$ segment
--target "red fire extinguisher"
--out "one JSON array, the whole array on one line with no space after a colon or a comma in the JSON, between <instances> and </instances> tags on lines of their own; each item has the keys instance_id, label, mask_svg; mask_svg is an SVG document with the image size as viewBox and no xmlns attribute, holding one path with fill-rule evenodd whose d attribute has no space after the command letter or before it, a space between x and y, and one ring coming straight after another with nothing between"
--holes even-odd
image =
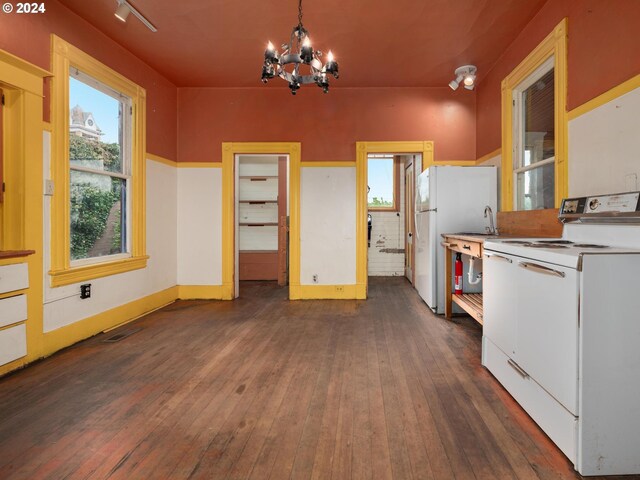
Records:
<instances>
[{"instance_id":1,"label":"red fire extinguisher","mask_svg":"<svg viewBox=\"0 0 640 480\"><path fill-rule=\"evenodd\" d=\"M455 261L455 288L454 292L457 296L463 293L462 287L463 285L463 265L462 260L461 253L457 253Z\"/></svg>"}]
</instances>

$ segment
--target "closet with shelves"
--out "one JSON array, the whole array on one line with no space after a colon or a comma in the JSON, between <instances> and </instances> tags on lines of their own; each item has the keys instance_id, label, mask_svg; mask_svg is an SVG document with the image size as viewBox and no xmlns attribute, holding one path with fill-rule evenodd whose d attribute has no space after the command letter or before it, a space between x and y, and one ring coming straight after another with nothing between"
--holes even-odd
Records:
<instances>
[{"instance_id":1,"label":"closet with shelves","mask_svg":"<svg viewBox=\"0 0 640 480\"><path fill-rule=\"evenodd\" d=\"M283 286L286 282L286 240L287 196L286 181L287 177L286 164L286 157L270 156L240 156L238 164L238 194L239 280L276 280Z\"/></svg>"}]
</instances>

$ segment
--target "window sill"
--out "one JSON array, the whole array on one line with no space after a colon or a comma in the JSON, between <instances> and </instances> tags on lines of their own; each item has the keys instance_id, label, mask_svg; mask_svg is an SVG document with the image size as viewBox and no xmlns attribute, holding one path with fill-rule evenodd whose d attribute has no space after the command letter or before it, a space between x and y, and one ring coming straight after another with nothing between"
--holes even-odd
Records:
<instances>
[{"instance_id":1,"label":"window sill","mask_svg":"<svg viewBox=\"0 0 640 480\"><path fill-rule=\"evenodd\" d=\"M395 207L384 208L376 207L369 207L367 208L368 212L381 212L394 213L398 213L399 211L400 210Z\"/></svg>"},{"instance_id":2,"label":"window sill","mask_svg":"<svg viewBox=\"0 0 640 480\"><path fill-rule=\"evenodd\" d=\"M113 275L144 268L146 267L149 256L138 256L115 261L94 264L55 271L50 271L51 281L51 287L56 287L79 283L84 281Z\"/></svg>"}]
</instances>

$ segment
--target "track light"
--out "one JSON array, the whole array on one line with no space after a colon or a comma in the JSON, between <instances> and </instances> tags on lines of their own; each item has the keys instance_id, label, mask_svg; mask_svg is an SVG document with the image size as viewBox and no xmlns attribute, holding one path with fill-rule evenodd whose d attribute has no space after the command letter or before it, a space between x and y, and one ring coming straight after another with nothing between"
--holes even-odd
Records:
<instances>
[{"instance_id":1,"label":"track light","mask_svg":"<svg viewBox=\"0 0 640 480\"><path fill-rule=\"evenodd\" d=\"M117 0L118 6L115 12L115 17L121 21L126 22L128 16L131 12L137 18L148 28L153 32L157 32L157 28L148 20L132 5L126 0Z\"/></svg>"},{"instance_id":2,"label":"track light","mask_svg":"<svg viewBox=\"0 0 640 480\"><path fill-rule=\"evenodd\" d=\"M460 67L455 70L456 79L451 81L449 85L452 90L457 90L457 89L462 81L465 89L470 90L474 90L477 70L476 66L472 65L466 65Z\"/></svg>"},{"instance_id":3,"label":"track light","mask_svg":"<svg viewBox=\"0 0 640 480\"><path fill-rule=\"evenodd\" d=\"M129 15L131 11L128 6L124 3L120 3L117 8L115 15L116 18L123 22L126 22L127 18Z\"/></svg>"}]
</instances>

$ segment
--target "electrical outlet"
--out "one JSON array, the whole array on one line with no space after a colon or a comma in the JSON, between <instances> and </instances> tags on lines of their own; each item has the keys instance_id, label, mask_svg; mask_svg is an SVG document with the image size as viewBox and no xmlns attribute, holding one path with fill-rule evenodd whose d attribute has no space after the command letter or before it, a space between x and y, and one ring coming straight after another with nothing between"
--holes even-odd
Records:
<instances>
[{"instance_id":1,"label":"electrical outlet","mask_svg":"<svg viewBox=\"0 0 640 480\"><path fill-rule=\"evenodd\" d=\"M313 274L312 279L313 283L318 283L318 274Z\"/></svg>"},{"instance_id":2,"label":"electrical outlet","mask_svg":"<svg viewBox=\"0 0 640 480\"><path fill-rule=\"evenodd\" d=\"M335 288L337 293L344 293L344 286L336 286Z\"/></svg>"},{"instance_id":3,"label":"electrical outlet","mask_svg":"<svg viewBox=\"0 0 640 480\"><path fill-rule=\"evenodd\" d=\"M80 286L80 298L82 299L86 299L91 297L91 284L84 284Z\"/></svg>"}]
</instances>

